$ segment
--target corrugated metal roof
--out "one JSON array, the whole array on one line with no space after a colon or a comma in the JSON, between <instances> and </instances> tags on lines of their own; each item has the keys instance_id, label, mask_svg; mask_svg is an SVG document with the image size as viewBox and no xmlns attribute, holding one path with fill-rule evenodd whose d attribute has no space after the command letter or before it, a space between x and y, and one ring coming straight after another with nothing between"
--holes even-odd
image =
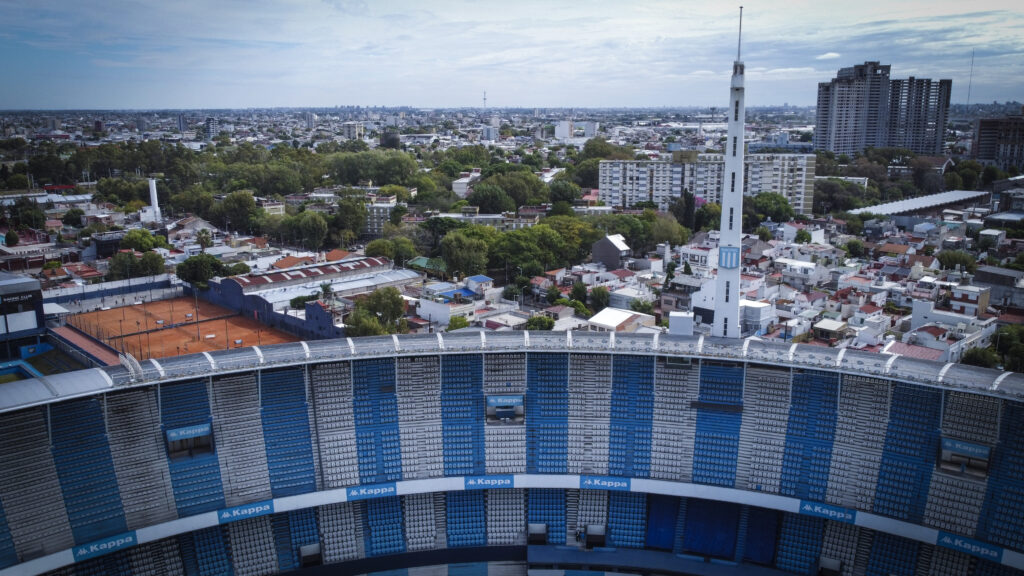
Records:
<instances>
[{"instance_id":1,"label":"corrugated metal roof","mask_svg":"<svg viewBox=\"0 0 1024 576\"><path fill-rule=\"evenodd\" d=\"M987 196L990 192L982 191L955 190L883 204L851 210L851 214L868 213L878 215L891 215L920 210L977 199Z\"/></svg>"}]
</instances>

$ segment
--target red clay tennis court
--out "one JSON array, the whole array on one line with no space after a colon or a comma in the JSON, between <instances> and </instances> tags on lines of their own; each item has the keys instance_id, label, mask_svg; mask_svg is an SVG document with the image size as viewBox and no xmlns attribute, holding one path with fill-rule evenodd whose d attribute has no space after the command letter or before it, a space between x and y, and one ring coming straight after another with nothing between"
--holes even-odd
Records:
<instances>
[{"instance_id":1,"label":"red clay tennis court","mask_svg":"<svg viewBox=\"0 0 1024 576\"><path fill-rule=\"evenodd\" d=\"M146 302L74 315L68 319L68 324L117 350L127 352L140 360L232 348L300 341L297 337L265 326L254 320L222 307L189 298L177 298L169 300Z\"/></svg>"}]
</instances>

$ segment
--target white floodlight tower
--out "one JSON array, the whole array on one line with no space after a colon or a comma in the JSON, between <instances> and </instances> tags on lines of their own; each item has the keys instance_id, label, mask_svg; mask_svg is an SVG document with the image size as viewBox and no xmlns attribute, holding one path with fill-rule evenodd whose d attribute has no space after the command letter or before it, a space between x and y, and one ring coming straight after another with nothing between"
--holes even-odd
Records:
<instances>
[{"instance_id":1,"label":"white floodlight tower","mask_svg":"<svg viewBox=\"0 0 1024 576\"><path fill-rule=\"evenodd\" d=\"M741 5L737 57L734 63L730 91L730 104L727 111L728 127L724 153L725 159L725 171L721 195L721 214L719 252L716 286L715 312L712 332L712 336L740 338L740 312L739 299L740 277L744 182L744 137L745 115L744 90L744 65L740 58L740 51L742 31L742 9Z\"/></svg>"}]
</instances>

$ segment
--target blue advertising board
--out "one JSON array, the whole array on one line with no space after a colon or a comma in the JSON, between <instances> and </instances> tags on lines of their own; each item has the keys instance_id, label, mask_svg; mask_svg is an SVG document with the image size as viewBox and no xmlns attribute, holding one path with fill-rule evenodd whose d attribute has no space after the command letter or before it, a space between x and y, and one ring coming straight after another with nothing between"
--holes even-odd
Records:
<instances>
[{"instance_id":1,"label":"blue advertising board","mask_svg":"<svg viewBox=\"0 0 1024 576\"><path fill-rule=\"evenodd\" d=\"M85 560L114 552L138 544L137 536L135 531L128 532L116 535L73 548L73 557L76 562Z\"/></svg>"},{"instance_id":2,"label":"blue advertising board","mask_svg":"<svg viewBox=\"0 0 1024 576\"><path fill-rule=\"evenodd\" d=\"M370 499L397 495L396 483L391 482L389 483L384 483L353 487L346 489L347 500L350 501Z\"/></svg>"},{"instance_id":3,"label":"blue advertising board","mask_svg":"<svg viewBox=\"0 0 1024 576\"><path fill-rule=\"evenodd\" d=\"M464 477L464 490L485 489L513 488L513 475L489 475L487 476L468 476Z\"/></svg>"},{"instance_id":4,"label":"blue advertising board","mask_svg":"<svg viewBox=\"0 0 1024 576\"><path fill-rule=\"evenodd\" d=\"M851 524L855 523L856 515L856 510L816 502L801 500L800 505L800 514L808 515Z\"/></svg>"},{"instance_id":5,"label":"blue advertising board","mask_svg":"<svg viewBox=\"0 0 1024 576\"><path fill-rule=\"evenodd\" d=\"M579 483L580 489L590 489L620 491L630 491L631 487L631 482L629 478L605 476L581 475Z\"/></svg>"},{"instance_id":6,"label":"blue advertising board","mask_svg":"<svg viewBox=\"0 0 1024 576\"><path fill-rule=\"evenodd\" d=\"M218 511L218 520L220 524L224 524L249 518L270 514L274 513L274 505L272 499L224 509Z\"/></svg>"}]
</instances>

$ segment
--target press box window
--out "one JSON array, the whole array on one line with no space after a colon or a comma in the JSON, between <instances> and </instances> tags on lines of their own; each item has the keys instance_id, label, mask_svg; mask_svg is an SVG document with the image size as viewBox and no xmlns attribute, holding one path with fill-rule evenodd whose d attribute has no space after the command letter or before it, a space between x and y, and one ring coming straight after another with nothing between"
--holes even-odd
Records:
<instances>
[{"instance_id":1,"label":"press box window","mask_svg":"<svg viewBox=\"0 0 1024 576\"><path fill-rule=\"evenodd\" d=\"M950 438L942 438L939 463L940 470L953 474L983 477L988 475L990 447Z\"/></svg>"},{"instance_id":2,"label":"press box window","mask_svg":"<svg viewBox=\"0 0 1024 576\"><path fill-rule=\"evenodd\" d=\"M177 458L190 457L215 451L211 423L205 423L191 426L166 430L165 435L167 449L169 458Z\"/></svg>"},{"instance_id":3,"label":"press box window","mask_svg":"<svg viewBox=\"0 0 1024 576\"><path fill-rule=\"evenodd\" d=\"M520 395L495 395L486 397L486 422L489 424L523 424L524 420L524 410L523 397Z\"/></svg>"}]
</instances>

